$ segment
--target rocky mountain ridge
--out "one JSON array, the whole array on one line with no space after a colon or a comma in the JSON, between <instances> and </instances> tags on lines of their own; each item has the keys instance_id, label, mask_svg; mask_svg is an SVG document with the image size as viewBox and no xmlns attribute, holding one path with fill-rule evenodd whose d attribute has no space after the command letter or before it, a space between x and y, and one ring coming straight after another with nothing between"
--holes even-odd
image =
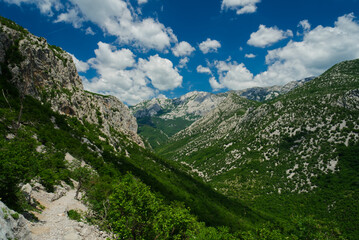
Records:
<instances>
[{"instance_id":1,"label":"rocky mountain ridge","mask_svg":"<svg viewBox=\"0 0 359 240\"><path fill-rule=\"evenodd\" d=\"M137 134L137 122L126 105L113 96L105 96L85 91L71 56L60 48L55 46L49 45L45 39L34 36L24 29L15 24L4 19L0 26L0 63L6 64L12 77L10 81L15 84L22 94L31 96L41 101L50 103L53 110L70 116L75 116L81 121L86 121L92 124L96 124L101 125L102 132L107 136L113 145L116 143L116 139L111 136L111 129L121 132L138 144L143 146L143 142ZM13 59L16 63L9 64L5 63L5 55Z\"/></svg>"},{"instance_id":2,"label":"rocky mountain ridge","mask_svg":"<svg viewBox=\"0 0 359 240\"><path fill-rule=\"evenodd\" d=\"M181 164L186 171L203 179L211 184L214 188L228 196L244 200L265 208L269 211L282 212L283 217L294 208L315 214L319 217L338 221L344 229L351 229L354 235L353 221L359 217L359 212L351 210L350 217L341 214L359 202L357 187L359 180L358 170L359 134L359 60L344 61L334 66L319 77L271 101L260 103L243 98L233 93L214 110L188 127L170 138L168 144L156 150L158 153ZM277 202L280 207L273 207L273 202Z\"/></svg>"},{"instance_id":3,"label":"rocky mountain ridge","mask_svg":"<svg viewBox=\"0 0 359 240\"><path fill-rule=\"evenodd\" d=\"M248 89L215 94L207 92L197 92L199 91L190 92L178 98L173 99L163 98L157 98L142 102L130 108L139 123L139 133L146 142L147 146L154 149L164 144L176 133L184 129L197 120L205 116L222 104L229 96L236 95L251 100L262 102L271 100L283 94L285 94L313 79L312 77L300 80L291 82L283 86L261 87L250 88Z\"/></svg>"},{"instance_id":4,"label":"rocky mountain ridge","mask_svg":"<svg viewBox=\"0 0 359 240\"><path fill-rule=\"evenodd\" d=\"M324 172L335 169L338 159L329 152L321 153L321 142L329 143L333 149L332 153L336 152L335 144L343 144L348 147L350 142L357 142L359 138L359 122L353 115L358 109L359 101L357 89L359 82L355 74L348 71L358 71L354 66L358 66L359 60L340 63L319 77L285 95L265 104L259 104L237 96L233 93L215 109L207 115L172 137L170 141L175 142L187 140L185 144L172 151L174 159L183 161L199 154L205 149L215 147L221 149L220 157L207 157L202 166L198 160L194 162L196 166L201 166L200 171L208 172L207 181L224 172L230 171L244 164L247 154L257 154L260 162L278 158L280 151L279 146L285 141L294 141L290 152L285 155L296 153L305 162L306 158L317 156L316 168ZM206 161L210 159L227 163L211 169L216 171L209 173ZM347 114L337 114L344 110ZM292 180L294 175L288 174Z\"/></svg>"},{"instance_id":5,"label":"rocky mountain ridge","mask_svg":"<svg viewBox=\"0 0 359 240\"><path fill-rule=\"evenodd\" d=\"M142 102L131 107L130 108L136 118L152 117L157 116L163 119L169 119L182 118L188 120L197 120L204 116L218 106L231 92L248 99L261 102L271 100L300 86L313 79L315 77L310 77L299 80L290 82L282 86L261 87L257 87L234 91L216 94L200 91L196 91L190 92L178 98L171 99L165 98L156 98Z\"/></svg>"}]
</instances>

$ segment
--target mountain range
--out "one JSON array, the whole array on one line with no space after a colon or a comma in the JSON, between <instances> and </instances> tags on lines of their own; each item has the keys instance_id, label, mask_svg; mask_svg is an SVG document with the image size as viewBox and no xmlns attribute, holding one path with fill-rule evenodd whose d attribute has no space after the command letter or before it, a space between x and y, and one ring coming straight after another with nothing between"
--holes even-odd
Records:
<instances>
[{"instance_id":1,"label":"mountain range","mask_svg":"<svg viewBox=\"0 0 359 240\"><path fill-rule=\"evenodd\" d=\"M142 102L129 108L136 118L139 125L139 133L146 142L147 146L154 149L163 144L172 136L176 133L184 129L197 120L206 115L211 111L216 108L232 93L250 100L262 102L271 100L280 95L287 93L293 89L313 79L313 77L291 82L283 86L259 87L251 88L243 90L233 91L216 94L205 92L197 92L199 91L190 92L178 98L171 99L165 98L154 98L154 99Z\"/></svg>"},{"instance_id":2,"label":"mountain range","mask_svg":"<svg viewBox=\"0 0 359 240\"><path fill-rule=\"evenodd\" d=\"M356 239L359 235L359 60L346 61L337 64L318 77L305 79L280 86L233 91L216 94L201 92L191 92L177 99L153 99L129 108L116 98L84 90L71 56L59 47L48 44L44 38L37 37L8 19L0 18L0 132L4 136L0 141L0 194L1 200L0 223L7 226L0 229L0 236L18 237L14 222L19 218L24 229L26 224L19 214L36 223L36 212L43 212L43 206L24 193L23 187L28 184L34 187L41 186L51 193L65 183L83 193L85 202L91 210L87 213L75 212L87 224L95 224L119 239ZM80 162L74 166L75 158Z\"/></svg>"}]
</instances>

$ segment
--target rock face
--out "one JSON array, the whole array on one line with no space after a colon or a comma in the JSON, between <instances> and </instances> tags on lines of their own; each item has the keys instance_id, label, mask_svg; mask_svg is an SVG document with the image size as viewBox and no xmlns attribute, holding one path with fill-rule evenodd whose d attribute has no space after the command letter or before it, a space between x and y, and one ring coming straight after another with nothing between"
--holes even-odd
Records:
<instances>
[{"instance_id":1,"label":"rock face","mask_svg":"<svg viewBox=\"0 0 359 240\"><path fill-rule=\"evenodd\" d=\"M359 73L359 59L338 64L319 77L271 101L264 103L250 101L233 93L215 109L185 129L171 137L166 145L157 150L164 156L181 163L194 174L198 175L224 193L236 197L250 196L254 189L264 195L269 192L294 193L310 192L319 187L315 183L319 176L336 173L340 170L342 153L346 151L351 152L351 147L359 143ZM246 169L256 169L256 171L242 172ZM237 187L235 192L233 186Z\"/></svg>"},{"instance_id":2,"label":"rock face","mask_svg":"<svg viewBox=\"0 0 359 240\"><path fill-rule=\"evenodd\" d=\"M303 79L297 81L293 81L286 84L282 86L259 87L256 87L242 90L234 91L236 94L247 99L261 102L271 100L279 96L287 93L296 88L301 86L307 82L313 79L314 79L314 77L311 77Z\"/></svg>"},{"instance_id":3,"label":"rock face","mask_svg":"<svg viewBox=\"0 0 359 240\"><path fill-rule=\"evenodd\" d=\"M17 213L14 211L9 209L4 203L0 201L0 240L17 239L27 240L31 240L32 239L31 234L28 228L28 222L22 215Z\"/></svg>"},{"instance_id":4,"label":"rock face","mask_svg":"<svg viewBox=\"0 0 359 240\"><path fill-rule=\"evenodd\" d=\"M158 116L163 119L172 119L181 118L187 120L196 120L205 115L212 110L225 98L225 94L214 94L206 92L202 92L194 91L195 92L190 92L178 98L173 99L161 98L154 99L142 102L132 107L131 110L136 118L140 118Z\"/></svg>"},{"instance_id":5,"label":"rock face","mask_svg":"<svg viewBox=\"0 0 359 240\"><path fill-rule=\"evenodd\" d=\"M139 145L143 146L142 140L137 134L137 123L127 106L113 96L105 96L85 91L71 56L60 48L55 46L49 45L44 38L40 38L35 36L18 26L14 29L8 26L0 24L0 63L6 63L11 73L12 77L11 82L17 86L21 93L31 96L41 101L50 103L53 110L70 116L75 116L81 121L85 120L90 123L100 125L103 132L112 143L116 140L111 138L111 127L115 130L123 133Z\"/></svg>"}]
</instances>

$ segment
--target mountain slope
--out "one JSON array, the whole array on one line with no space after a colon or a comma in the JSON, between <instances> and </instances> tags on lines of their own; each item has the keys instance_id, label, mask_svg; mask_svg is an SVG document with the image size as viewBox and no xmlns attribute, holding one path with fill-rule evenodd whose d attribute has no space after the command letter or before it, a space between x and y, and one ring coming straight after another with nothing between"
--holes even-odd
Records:
<instances>
[{"instance_id":1,"label":"mountain slope","mask_svg":"<svg viewBox=\"0 0 359 240\"><path fill-rule=\"evenodd\" d=\"M238 91L232 91L224 93L215 94L204 92L198 92L196 91L188 93L178 98L172 99L162 98L158 98L142 102L132 107L131 110L136 118L139 125L138 133L146 140L148 147L155 149L164 144L176 133L184 129L197 120L206 115L224 101L228 95L233 93L244 98L261 102L271 100L296 88L313 79L314 78L308 78L291 82L283 86L261 87L251 88Z\"/></svg>"},{"instance_id":2,"label":"mountain slope","mask_svg":"<svg viewBox=\"0 0 359 240\"><path fill-rule=\"evenodd\" d=\"M336 65L319 77L269 102L255 106L243 108L244 99L236 102L228 99L206 116L172 137L170 143L157 151L164 156L182 163L184 169L200 176L219 191L229 196L246 201L256 208L269 211L285 217L298 213L311 214L326 221L334 221L340 224L342 230L350 237L359 235L358 227L359 211L354 206L359 203L358 180L358 167L359 117L359 59L340 63ZM350 214L344 215L348 210ZM227 113L223 118L223 112Z\"/></svg>"},{"instance_id":3,"label":"mountain slope","mask_svg":"<svg viewBox=\"0 0 359 240\"><path fill-rule=\"evenodd\" d=\"M40 38L31 34L26 30L12 24L5 19L1 19L4 21L0 25L0 62L4 62L5 53L7 52L9 59L18 64L10 64L7 66L11 74L11 82L19 89L21 94L25 95L29 95L39 100L44 103L50 103L52 110L71 116L75 116L81 121L83 120L93 124L97 124L101 125L102 132L108 137L112 144L116 144L116 139L111 137L111 129L122 132L137 143L143 146L142 140L137 134L137 122L130 112L127 106L112 96L104 96L85 91L71 56L60 48L55 46L49 45L44 38Z\"/></svg>"},{"instance_id":4,"label":"mountain slope","mask_svg":"<svg viewBox=\"0 0 359 240\"><path fill-rule=\"evenodd\" d=\"M19 26L8 20L1 18L0 45L1 70L0 75L0 134L4 136L0 141L0 198L8 205L20 211L27 210L20 189L21 184L29 183L33 180L38 181L45 186L48 191L53 191L55 186L63 181L71 185L72 177L78 181L89 174L85 169L79 168L87 174L77 174L70 167L66 156L70 155L84 163L97 173L86 184L87 200L94 212L94 219L109 228L108 209L107 204L116 184L130 171L135 177L135 181L142 182L151 187L151 193L170 206L180 200L175 209L183 210L189 208L193 216L211 226L227 226L234 230L246 230L251 229L273 218L249 208L241 201L230 199L212 189L202 181L179 170L175 164L170 163L138 145L138 141L134 132L133 118L129 113L127 107L113 97L103 96L83 91L82 86L73 63L69 55L56 47L51 47L42 39L35 37ZM131 194L138 194L135 188ZM144 217L138 213L137 218Z\"/></svg>"}]
</instances>

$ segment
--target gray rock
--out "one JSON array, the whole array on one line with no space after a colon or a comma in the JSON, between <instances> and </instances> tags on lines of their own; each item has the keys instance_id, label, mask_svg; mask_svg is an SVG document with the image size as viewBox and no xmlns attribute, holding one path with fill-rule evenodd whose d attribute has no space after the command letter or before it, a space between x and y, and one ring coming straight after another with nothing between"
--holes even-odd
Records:
<instances>
[{"instance_id":1,"label":"gray rock","mask_svg":"<svg viewBox=\"0 0 359 240\"><path fill-rule=\"evenodd\" d=\"M32 197L32 190L33 192L32 186L28 183L26 184L21 187L21 191L25 197L26 201L31 205L35 204L34 203L34 201Z\"/></svg>"},{"instance_id":2,"label":"gray rock","mask_svg":"<svg viewBox=\"0 0 359 240\"><path fill-rule=\"evenodd\" d=\"M27 240L31 240L31 234L28 228L28 222L22 215L17 213L14 211L9 209L4 203L0 201L0 240L17 239Z\"/></svg>"},{"instance_id":3,"label":"gray rock","mask_svg":"<svg viewBox=\"0 0 359 240\"><path fill-rule=\"evenodd\" d=\"M15 30L0 24L2 31L0 31L0 62L4 62L5 51L17 40L19 40L19 50L24 57L24 61L17 65L11 64L8 67L12 73L13 77L10 81L23 93L31 96L41 101L50 103L53 110L63 114L77 117L80 121L85 120L90 123L95 124L101 124L101 130L108 138L111 144L116 145L118 139L111 136L111 129L122 132L139 145L144 146L142 140L137 134L137 123L135 118L131 113L126 105L113 96L106 96L85 91L83 87L82 81L78 74L74 63L71 56L60 48L51 47L43 38L39 38L31 34L20 40L20 33ZM55 128L59 127L54 123ZM50 119L56 123L55 119Z\"/></svg>"}]
</instances>

